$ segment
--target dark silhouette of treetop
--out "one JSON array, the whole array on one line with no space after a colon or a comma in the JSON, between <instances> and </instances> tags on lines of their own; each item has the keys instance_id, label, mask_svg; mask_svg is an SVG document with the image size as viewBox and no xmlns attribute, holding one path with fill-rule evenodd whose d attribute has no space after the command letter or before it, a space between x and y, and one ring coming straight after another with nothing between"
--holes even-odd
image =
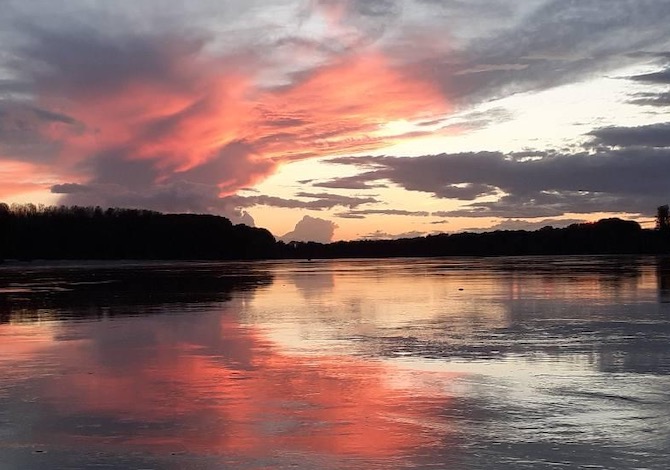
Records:
<instances>
[{"instance_id":1,"label":"dark silhouette of treetop","mask_svg":"<svg viewBox=\"0 0 670 470\"><path fill-rule=\"evenodd\" d=\"M667 204L657 207L656 224L656 230L667 231L670 229L670 208Z\"/></svg>"}]
</instances>

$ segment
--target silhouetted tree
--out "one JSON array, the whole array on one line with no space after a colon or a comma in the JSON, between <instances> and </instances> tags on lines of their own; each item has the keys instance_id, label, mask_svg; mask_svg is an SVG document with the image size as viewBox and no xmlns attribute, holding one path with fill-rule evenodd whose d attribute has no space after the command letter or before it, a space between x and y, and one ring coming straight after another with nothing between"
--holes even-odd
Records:
<instances>
[{"instance_id":1,"label":"silhouetted tree","mask_svg":"<svg viewBox=\"0 0 670 470\"><path fill-rule=\"evenodd\" d=\"M656 229L662 231L668 231L670 228L670 208L667 204L657 207L656 224Z\"/></svg>"},{"instance_id":2,"label":"silhouetted tree","mask_svg":"<svg viewBox=\"0 0 670 470\"><path fill-rule=\"evenodd\" d=\"M4 260L6 256L7 245L8 241L9 223L11 216L10 207L5 203L0 203L0 263Z\"/></svg>"}]
</instances>

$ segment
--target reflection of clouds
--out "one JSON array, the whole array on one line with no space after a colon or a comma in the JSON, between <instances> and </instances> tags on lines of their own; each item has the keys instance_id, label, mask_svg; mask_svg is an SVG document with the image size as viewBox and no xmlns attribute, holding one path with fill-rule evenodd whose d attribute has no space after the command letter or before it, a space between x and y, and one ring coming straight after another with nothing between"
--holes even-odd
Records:
<instances>
[{"instance_id":1,"label":"reflection of clouds","mask_svg":"<svg viewBox=\"0 0 670 470\"><path fill-rule=\"evenodd\" d=\"M464 279L462 273L436 272L427 266L430 262L419 260L412 260L414 268L408 265L408 261L385 261L381 263L364 261L350 262L322 262L318 268L298 273L290 273L291 279L303 279L311 286L315 287L322 283L333 284L333 303L346 307L342 309L320 309L313 313L321 313L344 319L364 317L371 321L378 320L386 325L402 325L455 310L464 303L472 303L473 296L485 291L495 292L501 290L490 276ZM278 281L268 289L263 290L257 298L255 308L259 311L270 311L269 317L282 317L280 306L271 304L270 299L279 288L284 277L282 272L275 272ZM287 304L301 301L297 296L286 297L281 300ZM459 289L466 285L473 287L470 293L460 293Z\"/></svg>"},{"instance_id":2,"label":"reflection of clouds","mask_svg":"<svg viewBox=\"0 0 670 470\"><path fill-rule=\"evenodd\" d=\"M335 283L333 272L321 263L315 262L315 267L306 272L294 272L290 277L293 284L304 298L307 300L314 297L320 297L331 294Z\"/></svg>"},{"instance_id":3,"label":"reflection of clouds","mask_svg":"<svg viewBox=\"0 0 670 470\"><path fill-rule=\"evenodd\" d=\"M663 296L664 270L659 263L655 272L647 257L549 257L527 258L357 261L349 262L329 261L275 269L276 283L260 291L245 311L245 317L257 323L279 344L288 349L326 351L335 349L382 356L452 359L461 358L488 360L504 357L548 357L560 362L569 356L585 369L624 370L629 372L670 371L666 346L670 331L662 309L656 302L656 286ZM306 279L315 290L323 278L329 280L328 295L306 298L297 291L287 288L290 279Z\"/></svg>"},{"instance_id":4,"label":"reflection of clouds","mask_svg":"<svg viewBox=\"0 0 670 470\"><path fill-rule=\"evenodd\" d=\"M431 412L435 399L415 402L418 395L410 396L400 385L388 383L386 366L372 362L339 356L305 357L282 354L253 327L237 322L241 301L234 300L220 310L186 315L152 316L120 319L109 322L69 322L58 325L56 338L42 338L47 350L28 355L5 347L5 357L14 363L19 359L51 368L56 374L27 380L23 383L38 400L32 418L22 421L17 440L32 432L31 439L49 446L62 447L81 445L122 452L137 448L160 452L184 451L188 453L235 456L251 459L269 458L279 452L321 455L325 458L364 458L375 459L400 458L418 447L430 445L433 439L422 426L422 419ZM4 325L8 334L23 327L15 325Z\"/></svg>"},{"instance_id":5,"label":"reflection of clouds","mask_svg":"<svg viewBox=\"0 0 670 470\"><path fill-rule=\"evenodd\" d=\"M54 329L51 324L41 325L27 324L11 326L0 325L0 377L4 380L22 380L32 375L33 369L24 366L37 356L49 350L54 340ZM0 382L0 396L3 391L2 382Z\"/></svg>"},{"instance_id":6,"label":"reflection of clouds","mask_svg":"<svg viewBox=\"0 0 670 470\"><path fill-rule=\"evenodd\" d=\"M258 291L253 302L245 310L245 317L259 324L273 339L286 348L339 347L349 350L354 346L352 340L371 337L397 330L403 335L421 336L425 330L423 324L449 320L449 331L463 335L477 326L506 326L505 308L492 300L506 294L506 288L489 274L463 276L462 272L452 270L448 262L445 267L437 266L431 260L414 260L356 261L316 261L299 265L281 266L274 270L275 282L266 288ZM325 291L318 287L323 285L327 286ZM423 325L414 332L414 326Z\"/></svg>"},{"instance_id":7,"label":"reflection of clouds","mask_svg":"<svg viewBox=\"0 0 670 470\"><path fill-rule=\"evenodd\" d=\"M232 467L373 468L430 467L438 463L447 468L519 468L531 462L561 461L576 467L613 461L629 463L643 452L650 454L649 469L667 467L667 378L670 374L668 310L657 298L657 265L652 258L615 264L614 258L523 258L281 263L257 263L271 272L275 282L251 291L235 292L229 302L203 305L175 315L175 303L160 307L172 314L57 323L0 325L0 338L18 338L0 345L0 433L11 446L34 441L47 448L51 459L59 448L71 453L80 447L114 456L148 453L162 456L183 451L186 459L212 458L209 468ZM11 468L40 468L23 461ZM190 468L183 460L175 467Z\"/></svg>"}]
</instances>

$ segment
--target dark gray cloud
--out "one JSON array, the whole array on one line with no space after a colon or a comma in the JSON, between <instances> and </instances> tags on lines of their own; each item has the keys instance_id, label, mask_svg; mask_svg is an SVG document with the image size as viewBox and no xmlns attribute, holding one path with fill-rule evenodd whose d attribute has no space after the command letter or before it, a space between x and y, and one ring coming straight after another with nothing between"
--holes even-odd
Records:
<instances>
[{"instance_id":1,"label":"dark gray cloud","mask_svg":"<svg viewBox=\"0 0 670 470\"><path fill-rule=\"evenodd\" d=\"M670 92L664 90L662 91L640 92L633 95L633 98L629 102L636 105L662 107L670 105ZM653 85L657 85L656 90L659 86L670 85L670 69L666 69L661 71L647 74L637 75L629 78L635 81L649 84L651 89ZM666 59L670 58L670 54L669 52L665 58Z\"/></svg>"},{"instance_id":2,"label":"dark gray cloud","mask_svg":"<svg viewBox=\"0 0 670 470\"><path fill-rule=\"evenodd\" d=\"M225 160L226 151L220 152L222 157L206 164L204 172L200 166L194 171L173 174L159 183L159 172L152 160L128 159L123 149L117 153L105 153L84 164L94 176L89 184L83 185L56 185L51 192L64 194L62 202L66 204L87 205L98 205L106 207L130 207L145 208L165 212L206 213L216 213L226 216L236 223L255 224L252 219L240 208L253 205L238 204L237 200L220 196L221 189L217 182L221 174L236 175L234 170L216 173L214 167L220 171L225 171L225 165L233 167L235 162Z\"/></svg>"},{"instance_id":3,"label":"dark gray cloud","mask_svg":"<svg viewBox=\"0 0 670 470\"><path fill-rule=\"evenodd\" d=\"M661 71L645 74L638 75L630 77L633 80L642 82L646 82L652 84L657 84L666 85L670 84L670 69L666 69Z\"/></svg>"},{"instance_id":4,"label":"dark gray cloud","mask_svg":"<svg viewBox=\"0 0 670 470\"><path fill-rule=\"evenodd\" d=\"M361 220L367 218L365 217L367 216L353 213L339 213L335 215L337 216L335 217L346 219L350 219Z\"/></svg>"},{"instance_id":5,"label":"dark gray cloud","mask_svg":"<svg viewBox=\"0 0 670 470\"><path fill-rule=\"evenodd\" d=\"M364 1L357 1L349 2L349 10L351 14L367 17L372 17L373 19L382 18L386 19L391 18L396 18L400 14L402 6L402 2L398 0L368 0Z\"/></svg>"},{"instance_id":6,"label":"dark gray cloud","mask_svg":"<svg viewBox=\"0 0 670 470\"><path fill-rule=\"evenodd\" d=\"M98 93L115 93L130 82L144 80L175 87L191 85L185 78L181 83L175 81L174 56L187 56L195 54L205 45L203 39L183 37L177 42L169 36L148 37L143 35L125 35L111 39L95 31L80 29L53 32L45 29L32 28L31 42L20 51L24 62L21 66L26 78L37 84L48 84L50 91L67 96L83 93L94 95Z\"/></svg>"},{"instance_id":7,"label":"dark gray cloud","mask_svg":"<svg viewBox=\"0 0 670 470\"><path fill-rule=\"evenodd\" d=\"M595 143L601 145L627 147L635 146L654 147L670 147L670 122L634 127L609 127L596 130L590 133L595 139Z\"/></svg>"},{"instance_id":8,"label":"dark gray cloud","mask_svg":"<svg viewBox=\"0 0 670 470\"><path fill-rule=\"evenodd\" d=\"M218 150L213 158L188 170L173 174L170 178L181 179L206 184L217 184L221 190L231 192L270 173L277 164L272 160L255 158L256 156L253 146L245 142L237 141L226 145Z\"/></svg>"},{"instance_id":9,"label":"dark gray cloud","mask_svg":"<svg viewBox=\"0 0 670 470\"><path fill-rule=\"evenodd\" d=\"M52 186L52 192L63 195L61 202L68 205L98 205L102 207L117 207L140 208L173 213L215 213L227 217L234 223L243 223L250 226L254 226L254 220L249 214L236 205L235 201L220 197L217 185L209 185L183 181L174 181L163 183L157 183L150 186L139 186L133 189L125 185L114 183L92 183L84 185L69 183Z\"/></svg>"},{"instance_id":10,"label":"dark gray cloud","mask_svg":"<svg viewBox=\"0 0 670 470\"><path fill-rule=\"evenodd\" d=\"M74 119L67 115L42 108L27 101L8 98L4 100L0 98L0 160L3 156L8 155L15 159L41 163L53 160L61 146L49 137L49 132L53 132L59 129L68 129L76 133L82 126Z\"/></svg>"},{"instance_id":11,"label":"dark gray cloud","mask_svg":"<svg viewBox=\"0 0 670 470\"><path fill-rule=\"evenodd\" d=\"M91 182L100 185L117 185L122 186L130 190L141 192L142 188L148 188L152 186L159 176L159 170L155 167L155 162L148 160L133 159L128 153L133 149L121 148L116 149L111 149L102 153L83 163L82 165L86 170L94 175Z\"/></svg>"},{"instance_id":12,"label":"dark gray cloud","mask_svg":"<svg viewBox=\"0 0 670 470\"><path fill-rule=\"evenodd\" d=\"M524 2L509 2L494 0L416 0L416 5L424 9L432 21L428 21L426 27L442 26L454 41L462 41L469 38L490 34L494 31L511 27L545 0L528 0Z\"/></svg>"},{"instance_id":13,"label":"dark gray cloud","mask_svg":"<svg viewBox=\"0 0 670 470\"><path fill-rule=\"evenodd\" d=\"M670 52L664 51L636 51L629 54L631 57L638 58L650 58L657 59L670 60Z\"/></svg>"},{"instance_id":14,"label":"dark gray cloud","mask_svg":"<svg viewBox=\"0 0 670 470\"><path fill-rule=\"evenodd\" d=\"M57 190L64 194L63 202L67 204L86 205L98 205L108 207L133 207L172 212L214 212L223 208L223 203L218 197L216 187L185 182L174 182L176 183L154 185L149 188L140 185L135 189L115 183L92 183L85 185L66 184L57 186ZM73 190L78 188L87 190ZM208 200L209 204L203 202Z\"/></svg>"},{"instance_id":15,"label":"dark gray cloud","mask_svg":"<svg viewBox=\"0 0 670 470\"><path fill-rule=\"evenodd\" d=\"M379 39L398 18L402 13L404 1L400 0L375 0L355 1L347 0L336 2L347 5L345 10L346 16L343 20L344 23L352 27L370 41ZM332 0L320 0L326 3L332 2Z\"/></svg>"},{"instance_id":16,"label":"dark gray cloud","mask_svg":"<svg viewBox=\"0 0 670 470\"><path fill-rule=\"evenodd\" d=\"M33 91L31 86L23 81L4 78L6 79L0 79L0 96L6 96L15 97L28 94Z\"/></svg>"},{"instance_id":17,"label":"dark gray cloud","mask_svg":"<svg viewBox=\"0 0 670 470\"><path fill-rule=\"evenodd\" d=\"M531 218L552 217L557 217L572 213L581 214L604 212L609 212L650 215L658 204L668 200L668 195L659 196L649 195L625 196L607 193L594 193L562 191L558 192L543 192L525 196L513 195L502 196L498 201L472 203L461 209L441 212L432 214L441 217L498 217L502 218L517 217Z\"/></svg>"},{"instance_id":18,"label":"dark gray cloud","mask_svg":"<svg viewBox=\"0 0 670 470\"><path fill-rule=\"evenodd\" d=\"M347 177L346 183L364 186L379 181L389 181L407 190L429 193L439 198L473 201L461 209L432 213L436 217L465 216L490 216L512 218L556 217L568 213L610 212L649 213L657 206L670 200L670 187L667 183L667 176L670 172L670 124L631 128L605 128L593 133L598 144L593 152L564 153L552 152L525 152L506 154L499 152L485 152L430 155L418 157L344 157L329 160L334 163L358 166L367 170L355 177ZM477 199L491 195L494 199L482 203Z\"/></svg>"},{"instance_id":19,"label":"dark gray cloud","mask_svg":"<svg viewBox=\"0 0 670 470\"><path fill-rule=\"evenodd\" d=\"M51 192L55 194L62 194L85 193L90 192L94 189L88 186L75 183L65 183L63 184L56 184L51 187Z\"/></svg>"},{"instance_id":20,"label":"dark gray cloud","mask_svg":"<svg viewBox=\"0 0 670 470\"><path fill-rule=\"evenodd\" d=\"M648 106L663 107L670 106L670 92L657 93L647 92L633 94L633 98L629 102L633 104L644 106Z\"/></svg>"}]
</instances>

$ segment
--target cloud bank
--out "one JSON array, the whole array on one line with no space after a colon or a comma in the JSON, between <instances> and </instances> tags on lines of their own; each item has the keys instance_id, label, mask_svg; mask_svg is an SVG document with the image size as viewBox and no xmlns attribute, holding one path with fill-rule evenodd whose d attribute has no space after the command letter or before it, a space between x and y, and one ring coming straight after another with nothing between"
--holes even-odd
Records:
<instances>
[{"instance_id":1,"label":"cloud bank","mask_svg":"<svg viewBox=\"0 0 670 470\"><path fill-rule=\"evenodd\" d=\"M486 152L428 155L419 157L395 157L391 156L345 157L331 159L331 163L357 166L364 170L359 175L342 179L344 187L373 185L379 181L388 181L407 190L429 193L436 198L458 200L463 203L462 209L433 212L434 217L451 217L456 216L518 218L558 217L567 213L618 212L634 214L652 214L657 206L670 200L670 188L667 183L667 176L670 172L670 143L667 123L649 126L605 128L592 132L595 150L569 153L545 151L508 153ZM327 181L330 187L338 187L339 179Z\"/></svg>"}]
</instances>

